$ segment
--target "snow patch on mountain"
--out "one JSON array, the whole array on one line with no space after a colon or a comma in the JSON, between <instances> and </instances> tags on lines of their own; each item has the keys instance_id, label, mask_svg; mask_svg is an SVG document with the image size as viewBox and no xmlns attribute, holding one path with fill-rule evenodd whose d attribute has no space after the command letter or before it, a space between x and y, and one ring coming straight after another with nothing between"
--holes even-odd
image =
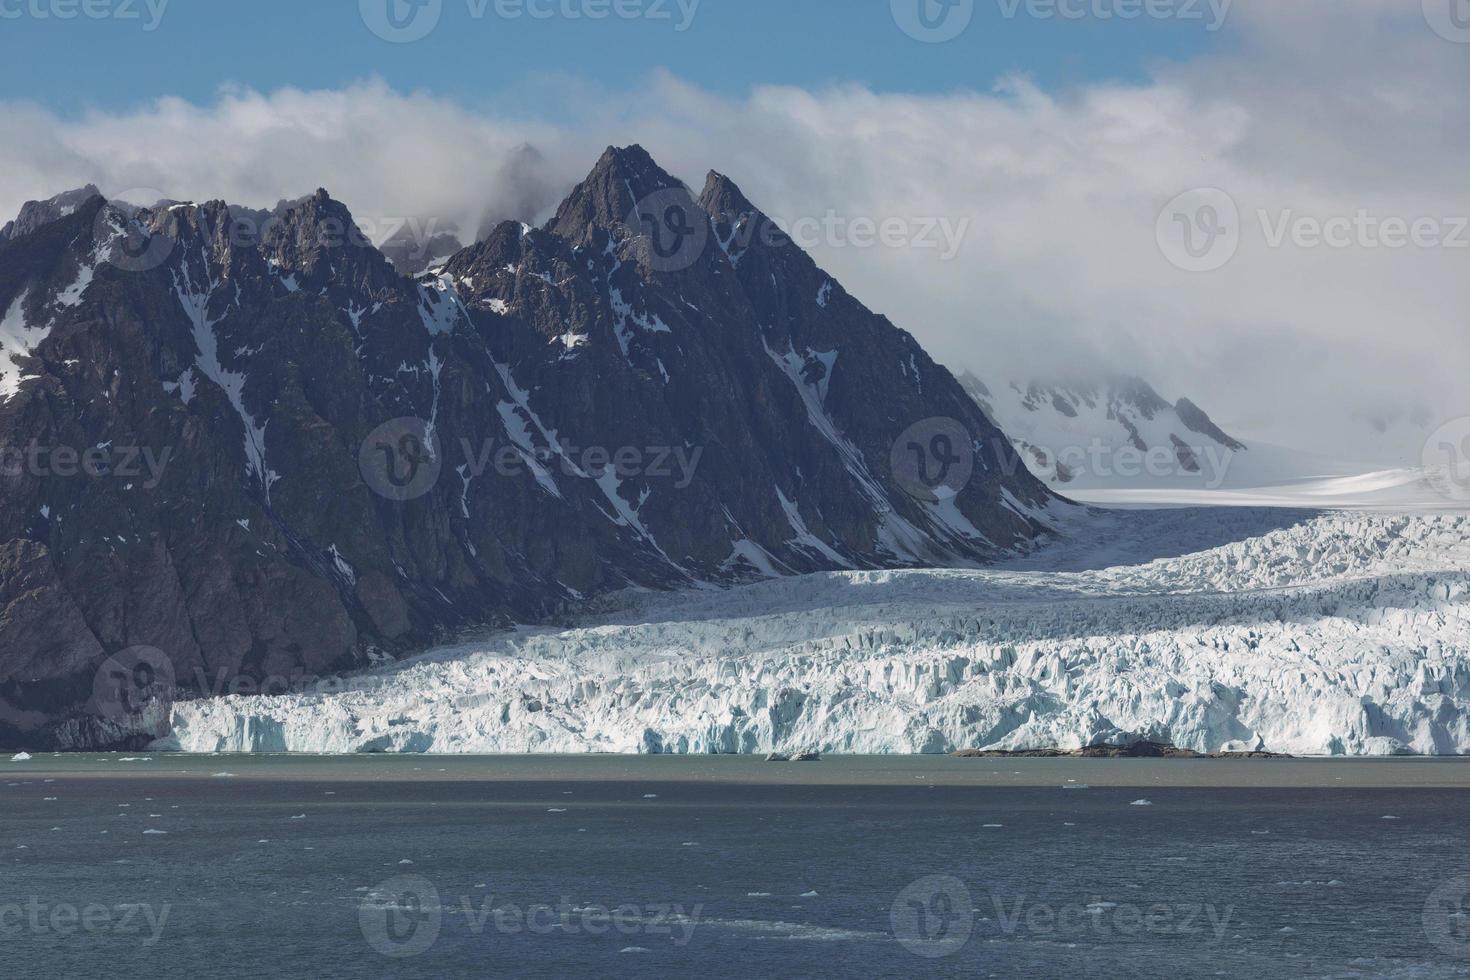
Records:
<instances>
[{"instance_id":1,"label":"snow patch on mountain","mask_svg":"<svg viewBox=\"0 0 1470 980\"><path fill-rule=\"evenodd\" d=\"M49 324L38 327L31 326L24 311L29 295L29 290L23 290L11 303L0 323L0 403L17 393L21 382L27 377L15 358L27 356L49 335Z\"/></svg>"},{"instance_id":2,"label":"snow patch on mountain","mask_svg":"<svg viewBox=\"0 0 1470 980\"><path fill-rule=\"evenodd\" d=\"M1149 738L1201 751L1261 749L1307 755L1457 754L1470 752L1470 517L1223 509L1076 515L1067 543L991 570L845 571L769 581L741 588L627 597L625 607L573 628L523 628L344 680L337 689L275 697L227 697L180 703L172 709L176 745L190 751L633 752L943 752L961 748L1063 747Z\"/></svg>"},{"instance_id":3,"label":"snow patch on mountain","mask_svg":"<svg viewBox=\"0 0 1470 980\"><path fill-rule=\"evenodd\" d=\"M266 461L266 430L268 422L258 422L244 405L243 394L247 378L246 373L227 370L220 361L215 327L223 317L211 318L209 308L219 281L213 280L203 287L194 285L188 263L184 263L174 273L174 293L193 329L193 336L199 352L196 363L201 372L223 390L244 427L244 450L248 470L260 479L268 500L271 486L280 479L280 475L268 467ZM208 275L208 258L204 257L203 261ZM179 383L181 392L184 384L181 378Z\"/></svg>"}]
</instances>

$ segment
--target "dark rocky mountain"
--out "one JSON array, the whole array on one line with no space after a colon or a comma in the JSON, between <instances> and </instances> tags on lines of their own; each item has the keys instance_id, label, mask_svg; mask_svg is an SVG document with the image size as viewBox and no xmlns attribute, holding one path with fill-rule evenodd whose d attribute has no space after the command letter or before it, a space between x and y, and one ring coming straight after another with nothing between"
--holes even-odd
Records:
<instances>
[{"instance_id":1,"label":"dark rocky mountain","mask_svg":"<svg viewBox=\"0 0 1470 980\"><path fill-rule=\"evenodd\" d=\"M67 212L32 210L0 248L0 484L0 745L34 748L133 747L164 733L168 711L152 695L288 686L425 648L464 629L539 620L612 590L733 582L759 575L989 561L1051 534L1054 497L1026 468L956 380L903 331L863 307L716 173L697 198L636 147L609 150L543 229L505 222L436 269L408 278L357 233L347 208L322 191L263 216L219 201L135 209L89 194Z\"/></svg>"},{"instance_id":2,"label":"dark rocky mountain","mask_svg":"<svg viewBox=\"0 0 1470 980\"><path fill-rule=\"evenodd\" d=\"M65 218L93 198L101 196L97 187L89 184L82 188L60 194L48 200L26 202L15 220L8 222L0 230L0 242L27 235L44 225Z\"/></svg>"}]
</instances>

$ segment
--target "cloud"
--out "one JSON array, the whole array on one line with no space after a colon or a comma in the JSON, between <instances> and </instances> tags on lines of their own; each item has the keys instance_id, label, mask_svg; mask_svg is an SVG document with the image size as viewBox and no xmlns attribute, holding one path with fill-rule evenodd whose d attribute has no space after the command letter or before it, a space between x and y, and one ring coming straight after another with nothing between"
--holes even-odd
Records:
<instances>
[{"instance_id":1,"label":"cloud","mask_svg":"<svg viewBox=\"0 0 1470 980\"><path fill-rule=\"evenodd\" d=\"M1466 248L1271 245L1270 231L1285 222L1438 220L1440 236L1454 238L1454 220L1470 215L1462 165L1470 155L1470 57L1428 29L1417 6L1355 0L1295 0L1290 4L1236 4L1220 49L1206 57L1158 66L1148 82L1045 91L1024 77L1001 78L985 90L932 95L881 93L854 84L815 90L763 86L740 98L722 97L660 74L633 92L602 92L573 79L555 82L578 94L579 116L557 124L476 110L425 93L400 93L373 79L334 91L224 91L207 106L167 98L128 113L59 120L38 107L0 102L0 214L15 212L21 201L92 181L110 192L143 185L182 199L217 197L260 207L325 185L363 220L430 219L474 230L483 216L541 219L608 143L642 142L670 170L696 185L710 167L731 175L757 204L780 220L844 225L812 242L815 257L867 303L916 335L944 362L999 377L1125 370L1145 375L1169 397L1187 395L1250 437L1336 448L1357 439L1356 417L1425 408L1436 419L1470 413L1470 230L1459 234ZM1238 252L1217 272L1186 272L1169 263L1156 238L1159 213L1177 194L1198 186L1224 189L1240 211ZM909 234L903 247L856 247L845 221L900 221ZM928 221L965 233L955 257L913 243Z\"/></svg>"}]
</instances>

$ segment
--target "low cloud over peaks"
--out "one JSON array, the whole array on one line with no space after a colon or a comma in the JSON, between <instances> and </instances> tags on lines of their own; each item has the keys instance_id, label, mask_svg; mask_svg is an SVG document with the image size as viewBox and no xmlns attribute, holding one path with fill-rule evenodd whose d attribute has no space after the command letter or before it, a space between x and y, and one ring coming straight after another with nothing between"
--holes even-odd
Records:
<instances>
[{"instance_id":1,"label":"low cloud over peaks","mask_svg":"<svg viewBox=\"0 0 1470 980\"><path fill-rule=\"evenodd\" d=\"M991 90L910 96L847 85L822 89L764 88L730 99L660 74L639 90L583 99L574 118L556 122L499 115L369 80L338 90L225 91L207 106L167 98L129 112L60 120L30 105L0 104L0 216L12 216L24 201L94 181L108 195L149 187L175 199L221 198L259 208L324 186L348 205L368 235L411 220L472 239L490 220L543 220L609 143L641 142L668 170L697 185L709 168L730 175L756 204L788 229L861 300L912 332L945 363L995 376L998 364L1020 377L1104 369L1144 375L1170 397L1189 396L1240 436L1288 443L1350 433L1355 419L1399 409L1441 418L1470 413L1464 371L1470 364L1470 234L1462 164L1470 154L1470 125L1442 95L1470 86L1468 52L1429 30L1416 5L1307 0L1290 4L1235 5L1228 24L1226 52L1160 67L1149 82L1046 91L1024 78L998 79ZM1195 187L1222 190L1235 209L1234 251L1217 269L1185 270L1159 245L1165 205Z\"/></svg>"}]
</instances>

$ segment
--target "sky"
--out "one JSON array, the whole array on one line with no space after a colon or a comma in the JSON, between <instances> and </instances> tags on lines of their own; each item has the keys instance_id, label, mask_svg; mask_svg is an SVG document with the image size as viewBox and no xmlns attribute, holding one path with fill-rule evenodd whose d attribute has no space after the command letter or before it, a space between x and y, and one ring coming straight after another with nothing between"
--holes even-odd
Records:
<instances>
[{"instance_id":1,"label":"sky","mask_svg":"<svg viewBox=\"0 0 1470 980\"><path fill-rule=\"evenodd\" d=\"M1239 436L1362 456L1378 452L1364 420L1416 414L1430 426L1470 413L1470 196L1470 0L757 0L250 0L0 0L0 214L90 180L115 197L225 198L259 207L324 186L349 206L370 235L404 224L474 230L483 218L543 218L608 144L642 143L670 172L698 186L709 168L728 174L857 296L913 333L943 362L997 381L1136 372L1171 399L1188 395ZM1415 454L1424 434L1407 431L1392 452Z\"/></svg>"}]
</instances>

